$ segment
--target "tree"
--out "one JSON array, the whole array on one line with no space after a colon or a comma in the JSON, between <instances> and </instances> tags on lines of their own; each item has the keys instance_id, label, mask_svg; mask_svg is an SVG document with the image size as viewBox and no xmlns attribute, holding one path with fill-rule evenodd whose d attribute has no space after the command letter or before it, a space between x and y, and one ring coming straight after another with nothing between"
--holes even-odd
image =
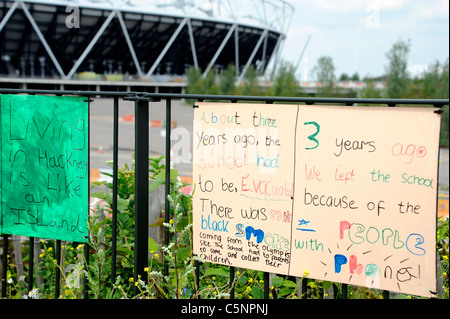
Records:
<instances>
[{"instance_id":1,"label":"tree","mask_svg":"<svg viewBox=\"0 0 450 319\"><path fill-rule=\"evenodd\" d=\"M200 68L190 67L187 73L187 85L186 92L189 94L218 94L219 89L215 82L215 77L214 73L210 71L207 75L203 78ZM188 100L188 103L193 103L193 100Z\"/></svg>"},{"instance_id":2,"label":"tree","mask_svg":"<svg viewBox=\"0 0 450 319\"><path fill-rule=\"evenodd\" d=\"M227 68L227 69L221 71L219 78L219 94L227 95L231 95L235 94L236 71L236 67L232 64L230 64Z\"/></svg>"},{"instance_id":3,"label":"tree","mask_svg":"<svg viewBox=\"0 0 450 319\"><path fill-rule=\"evenodd\" d=\"M449 60L448 58L441 64L438 60L433 64L429 66L428 70L425 74L423 81L424 83L424 98L449 99Z\"/></svg>"},{"instance_id":4,"label":"tree","mask_svg":"<svg viewBox=\"0 0 450 319\"><path fill-rule=\"evenodd\" d=\"M351 77L346 73L342 73L339 79L339 81L360 81L359 75L356 71Z\"/></svg>"},{"instance_id":5,"label":"tree","mask_svg":"<svg viewBox=\"0 0 450 319\"><path fill-rule=\"evenodd\" d=\"M257 72L253 65L250 65L245 75L244 79L244 83L241 84L238 91L239 95L250 96L258 96L262 94L262 90L259 86L258 81Z\"/></svg>"},{"instance_id":6,"label":"tree","mask_svg":"<svg viewBox=\"0 0 450 319\"><path fill-rule=\"evenodd\" d=\"M410 80L407 71L407 60L410 49L410 40L404 41L400 39L393 46L386 54L386 56L389 61L388 67L386 65L387 81L387 92L388 98L399 98L404 97L410 83Z\"/></svg>"},{"instance_id":7,"label":"tree","mask_svg":"<svg viewBox=\"0 0 450 319\"><path fill-rule=\"evenodd\" d=\"M316 78L317 81L322 82L323 86L326 86L331 87L335 81L335 67L332 58L328 56L322 56L324 57L320 57L318 61L316 66L312 69L313 74L315 74Z\"/></svg>"},{"instance_id":8,"label":"tree","mask_svg":"<svg viewBox=\"0 0 450 319\"><path fill-rule=\"evenodd\" d=\"M216 83L216 76L213 71L210 70L202 80L202 90L201 94L211 94L211 95L220 93L219 92L219 88L217 84Z\"/></svg>"},{"instance_id":9,"label":"tree","mask_svg":"<svg viewBox=\"0 0 450 319\"><path fill-rule=\"evenodd\" d=\"M354 81L360 81L360 78L358 73L356 72L352 75L351 80Z\"/></svg>"},{"instance_id":10,"label":"tree","mask_svg":"<svg viewBox=\"0 0 450 319\"><path fill-rule=\"evenodd\" d=\"M201 92L202 88L202 76L201 71L199 68L191 67L188 69L187 76L187 85L186 92L189 94L197 94Z\"/></svg>"},{"instance_id":11,"label":"tree","mask_svg":"<svg viewBox=\"0 0 450 319\"><path fill-rule=\"evenodd\" d=\"M278 69L277 74L274 81L272 86L266 94L269 95L291 97L297 96L299 92L299 86L297 81L295 77L295 72L294 67L291 63L282 61Z\"/></svg>"},{"instance_id":12,"label":"tree","mask_svg":"<svg viewBox=\"0 0 450 319\"><path fill-rule=\"evenodd\" d=\"M366 78L368 79L364 79L365 84L364 88L360 91L359 96L362 98L382 98L381 91L375 87L375 83L372 79Z\"/></svg>"},{"instance_id":13,"label":"tree","mask_svg":"<svg viewBox=\"0 0 450 319\"><path fill-rule=\"evenodd\" d=\"M350 79L349 75L346 73L342 73L339 79L339 81L349 81Z\"/></svg>"},{"instance_id":14,"label":"tree","mask_svg":"<svg viewBox=\"0 0 450 319\"><path fill-rule=\"evenodd\" d=\"M319 58L317 64L312 70L313 74L315 74L316 80L322 83L321 87L318 91L318 96L331 96L335 94L333 87L334 87L334 83L336 79L335 74L335 67L332 58L328 56L324 56Z\"/></svg>"}]
</instances>

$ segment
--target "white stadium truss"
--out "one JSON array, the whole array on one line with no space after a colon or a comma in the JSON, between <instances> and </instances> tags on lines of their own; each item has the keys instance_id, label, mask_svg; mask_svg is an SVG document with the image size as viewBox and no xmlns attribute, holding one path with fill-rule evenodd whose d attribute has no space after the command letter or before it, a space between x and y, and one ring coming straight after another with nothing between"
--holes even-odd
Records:
<instances>
[{"instance_id":1,"label":"white stadium truss","mask_svg":"<svg viewBox=\"0 0 450 319\"><path fill-rule=\"evenodd\" d=\"M0 1L0 77L36 77L73 79L83 73L98 74L124 74L129 79L145 81L159 74L185 75L188 68L194 66L201 69L204 75L216 68L224 68L233 63L236 67L238 76L241 81L251 64L263 75L271 62L275 68L293 13L293 7L284 0L76 0L69 1L57 0L23 0L19 1Z\"/></svg>"}]
</instances>

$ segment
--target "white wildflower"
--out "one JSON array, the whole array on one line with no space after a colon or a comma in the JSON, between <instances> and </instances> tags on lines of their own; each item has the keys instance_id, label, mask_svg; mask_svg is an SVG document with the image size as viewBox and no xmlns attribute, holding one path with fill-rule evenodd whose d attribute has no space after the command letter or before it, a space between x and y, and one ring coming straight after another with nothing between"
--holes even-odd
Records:
<instances>
[{"instance_id":1,"label":"white wildflower","mask_svg":"<svg viewBox=\"0 0 450 319\"><path fill-rule=\"evenodd\" d=\"M80 288L81 284L81 280L83 272L83 268L81 264L80 263L78 264L72 264L66 267L66 272L70 272L70 274L66 276L66 283L67 287L71 289L74 288Z\"/></svg>"},{"instance_id":2,"label":"white wildflower","mask_svg":"<svg viewBox=\"0 0 450 319\"><path fill-rule=\"evenodd\" d=\"M200 257L201 256L195 255L194 255L192 259L195 261L197 261L201 263L205 263L205 260Z\"/></svg>"},{"instance_id":3,"label":"white wildflower","mask_svg":"<svg viewBox=\"0 0 450 319\"><path fill-rule=\"evenodd\" d=\"M39 288L34 288L34 289L30 291L27 297L31 299L39 299L41 295L39 292Z\"/></svg>"}]
</instances>

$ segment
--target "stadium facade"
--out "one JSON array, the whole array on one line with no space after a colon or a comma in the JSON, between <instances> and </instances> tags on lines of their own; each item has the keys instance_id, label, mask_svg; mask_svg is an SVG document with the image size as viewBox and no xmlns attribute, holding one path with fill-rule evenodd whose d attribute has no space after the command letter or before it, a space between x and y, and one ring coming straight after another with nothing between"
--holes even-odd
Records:
<instances>
[{"instance_id":1,"label":"stadium facade","mask_svg":"<svg viewBox=\"0 0 450 319\"><path fill-rule=\"evenodd\" d=\"M0 1L0 79L52 79L66 81L86 80L151 82L157 81L176 82L184 76L190 66L198 67L205 74L232 64L236 66L238 79L242 79L251 64L263 76L269 67L276 68L293 12L293 7L284 0L82 0L74 1L50 0L24 0L20 1Z\"/></svg>"}]
</instances>

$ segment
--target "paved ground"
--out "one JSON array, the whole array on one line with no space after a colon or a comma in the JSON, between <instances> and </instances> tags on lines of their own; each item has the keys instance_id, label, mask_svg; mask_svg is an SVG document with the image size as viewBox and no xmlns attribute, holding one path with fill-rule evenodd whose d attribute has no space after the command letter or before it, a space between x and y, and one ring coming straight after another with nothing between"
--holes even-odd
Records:
<instances>
[{"instance_id":1,"label":"paved ground","mask_svg":"<svg viewBox=\"0 0 450 319\"><path fill-rule=\"evenodd\" d=\"M91 104L91 137L90 141L91 149L91 168L107 168L106 161L112 160L113 144L113 103L112 99L95 99ZM130 101L120 101L119 108L119 166L123 166L126 163L131 163L134 152L134 102ZM172 102L172 120L175 121L177 128L185 128L192 131L193 112L191 106L179 100L176 100ZM165 154L165 127L152 126L150 129L149 139L150 147L150 155ZM163 125L165 118L165 101L160 102L155 102L150 104L150 121L156 121L153 123ZM192 166L190 163L181 163L174 166L183 174L191 176Z\"/></svg>"},{"instance_id":2,"label":"paved ground","mask_svg":"<svg viewBox=\"0 0 450 319\"><path fill-rule=\"evenodd\" d=\"M446 189L448 195L449 185L449 149L440 149L440 156L439 177L439 184L442 185L443 189Z\"/></svg>"}]
</instances>

